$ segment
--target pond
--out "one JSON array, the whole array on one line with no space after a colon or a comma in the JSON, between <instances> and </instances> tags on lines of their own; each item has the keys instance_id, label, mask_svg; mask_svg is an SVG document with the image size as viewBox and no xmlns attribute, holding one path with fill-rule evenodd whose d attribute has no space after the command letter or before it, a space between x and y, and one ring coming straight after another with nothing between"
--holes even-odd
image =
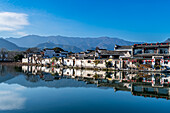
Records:
<instances>
[{"instance_id":1,"label":"pond","mask_svg":"<svg viewBox=\"0 0 170 113\"><path fill-rule=\"evenodd\" d=\"M144 73L122 72L111 72L88 70L80 70L70 69L52 68L29 66L16 67L10 66L0 66L0 113L65 113L95 113L106 113L134 113L165 112L165 110L169 112L168 108L170 104L169 74L161 73Z\"/></svg>"}]
</instances>

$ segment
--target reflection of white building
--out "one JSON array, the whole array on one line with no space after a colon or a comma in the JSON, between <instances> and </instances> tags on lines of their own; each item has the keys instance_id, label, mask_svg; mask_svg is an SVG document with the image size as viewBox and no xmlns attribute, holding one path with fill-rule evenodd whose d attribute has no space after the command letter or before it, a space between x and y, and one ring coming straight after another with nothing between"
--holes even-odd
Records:
<instances>
[{"instance_id":1,"label":"reflection of white building","mask_svg":"<svg viewBox=\"0 0 170 113\"><path fill-rule=\"evenodd\" d=\"M166 77L162 77L160 81L162 85L163 84L169 84L170 82L170 76Z\"/></svg>"},{"instance_id":2,"label":"reflection of white building","mask_svg":"<svg viewBox=\"0 0 170 113\"><path fill-rule=\"evenodd\" d=\"M65 57L63 58L67 57L68 51L56 51L53 49L45 49L43 50L44 54L45 59L46 58L59 57Z\"/></svg>"},{"instance_id":3,"label":"reflection of white building","mask_svg":"<svg viewBox=\"0 0 170 113\"><path fill-rule=\"evenodd\" d=\"M142 77L136 76L138 75L134 73L133 75L131 72L131 74L124 72L114 72L106 73L106 71L102 71L88 70L75 69L69 68L63 69L51 67L51 68L36 66L22 66L22 70L26 73L31 73L35 75L39 72L54 73L59 73L57 74L62 75L69 76L73 78L79 77L86 78L93 78L98 77L96 78L102 79L115 80L121 82L137 82L138 79L138 82L143 82L152 84L153 87L158 86L163 87L163 84L169 84L170 82L170 76L166 77L161 77L162 75L159 76L162 78L154 78L157 77L153 74L151 74L146 77L142 75L140 76Z\"/></svg>"},{"instance_id":4,"label":"reflection of white building","mask_svg":"<svg viewBox=\"0 0 170 113\"><path fill-rule=\"evenodd\" d=\"M105 60L103 59L96 59L98 60L90 59L79 59L69 58L65 58L64 61L64 65L68 66L77 67L93 68L95 67L104 68L106 67ZM98 63L95 63L96 62Z\"/></svg>"},{"instance_id":5,"label":"reflection of white building","mask_svg":"<svg viewBox=\"0 0 170 113\"><path fill-rule=\"evenodd\" d=\"M79 70L71 69L68 68L63 70L63 74L67 76L71 76L73 78L77 77L88 78L94 78L94 77L96 73L99 77L101 74L101 77L105 77L105 71L101 71L87 70L83 70L77 69Z\"/></svg>"},{"instance_id":6,"label":"reflection of white building","mask_svg":"<svg viewBox=\"0 0 170 113\"><path fill-rule=\"evenodd\" d=\"M52 73L60 73L61 75L61 71L60 68L56 68L52 67L50 68L38 66L22 66L22 71L23 69L24 73L29 73L29 72L35 75L39 72L40 72L43 71L41 72Z\"/></svg>"},{"instance_id":7,"label":"reflection of white building","mask_svg":"<svg viewBox=\"0 0 170 113\"><path fill-rule=\"evenodd\" d=\"M144 85L138 84L132 84L131 93L134 95L147 97L151 97L162 98L170 99L170 88L168 87L163 87L155 86L153 87L149 85L143 84Z\"/></svg>"}]
</instances>

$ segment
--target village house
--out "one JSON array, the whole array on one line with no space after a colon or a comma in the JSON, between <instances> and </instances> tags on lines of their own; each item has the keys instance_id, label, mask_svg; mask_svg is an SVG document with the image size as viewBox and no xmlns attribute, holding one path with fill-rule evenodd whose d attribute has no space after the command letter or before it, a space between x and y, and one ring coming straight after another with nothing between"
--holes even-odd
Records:
<instances>
[{"instance_id":1,"label":"village house","mask_svg":"<svg viewBox=\"0 0 170 113\"><path fill-rule=\"evenodd\" d=\"M124 68L126 67L124 63L120 61L120 58L131 57L131 55L129 51L125 50L114 51L103 49L99 49L98 47L94 50L88 50L84 52L77 53L76 52L75 57L69 57L68 59L68 57L64 59L64 63L63 64L67 66L76 67L93 68L107 68L106 63L109 62L111 63L109 67L109 68L113 68L118 69Z\"/></svg>"},{"instance_id":2,"label":"village house","mask_svg":"<svg viewBox=\"0 0 170 113\"><path fill-rule=\"evenodd\" d=\"M169 59L170 55L170 43L146 43L144 44L134 44L132 47L132 54L133 58L140 60L144 63L142 64L148 64L152 65L153 69L154 67L155 66L160 66L158 65L170 67L170 61L169 63L170 57Z\"/></svg>"},{"instance_id":3,"label":"village house","mask_svg":"<svg viewBox=\"0 0 170 113\"><path fill-rule=\"evenodd\" d=\"M51 64L54 57L59 58L57 59L62 58L66 58L68 53L68 51L64 51L63 49L59 48L48 49L47 47L47 49L43 49L43 51L40 50L36 48L29 48L24 54L24 58L22 59L22 63L26 63L39 64L48 65L46 64ZM61 64L61 60L60 63L58 60L52 63L56 63L53 65L57 64Z\"/></svg>"},{"instance_id":4,"label":"village house","mask_svg":"<svg viewBox=\"0 0 170 113\"><path fill-rule=\"evenodd\" d=\"M170 43L146 43L142 44L135 44L131 46L123 46L115 45L114 51L127 51L127 53L122 56L119 57L120 62L124 62L123 63L122 65L126 64L129 68L137 68L137 65L135 64L144 64L151 65L152 68L157 68L155 69L162 67L170 68L170 50ZM124 69L124 66L123 67ZM148 68L149 70L149 67Z\"/></svg>"},{"instance_id":5,"label":"village house","mask_svg":"<svg viewBox=\"0 0 170 113\"><path fill-rule=\"evenodd\" d=\"M22 58L22 63L30 63L37 64L41 62L42 54L40 49L36 48L31 48L27 49L24 53L24 58Z\"/></svg>"},{"instance_id":6,"label":"village house","mask_svg":"<svg viewBox=\"0 0 170 113\"><path fill-rule=\"evenodd\" d=\"M65 51L60 48L54 49L56 48L50 49L45 49L41 52L34 52L26 53L27 57L23 58L22 61L24 63L45 64L44 65L48 64L53 65L74 67L87 68L102 68L100 69L109 68L122 70L135 69L140 68L141 64L143 65L152 66L145 69L149 70L153 70L159 68L170 68L170 61L169 63L170 57L170 44L168 43L146 43L142 44L135 44L131 46L125 46L115 45L114 50L99 49L97 46L95 50L87 50L84 52L75 53L70 53L70 54L66 51ZM55 62L53 58L53 57L56 57Z\"/></svg>"},{"instance_id":7,"label":"village house","mask_svg":"<svg viewBox=\"0 0 170 113\"><path fill-rule=\"evenodd\" d=\"M115 44L114 51L129 51L131 55L132 51L132 45L126 46L122 46Z\"/></svg>"},{"instance_id":8,"label":"village house","mask_svg":"<svg viewBox=\"0 0 170 113\"><path fill-rule=\"evenodd\" d=\"M56 54L54 50L55 49L50 49L46 48L48 49L43 49L43 57L46 58L51 58L55 56L56 56Z\"/></svg>"},{"instance_id":9,"label":"village house","mask_svg":"<svg viewBox=\"0 0 170 113\"><path fill-rule=\"evenodd\" d=\"M60 48L60 49L55 50L55 48L51 49L45 48L47 49L43 49L43 57L46 58L59 57L57 58L62 57L66 58L68 53L68 51L64 51L64 50Z\"/></svg>"}]
</instances>

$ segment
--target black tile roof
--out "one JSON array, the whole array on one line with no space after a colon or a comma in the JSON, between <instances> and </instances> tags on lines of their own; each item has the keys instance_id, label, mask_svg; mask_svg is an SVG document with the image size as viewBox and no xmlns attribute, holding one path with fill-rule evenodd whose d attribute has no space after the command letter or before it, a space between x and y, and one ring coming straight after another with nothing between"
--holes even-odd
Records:
<instances>
[{"instance_id":1,"label":"black tile roof","mask_svg":"<svg viewBox=\"0 0 170 113\"><path fill-rule=\"evenodd\" d=\"M132 49L132 48L131 44L130 46L123 46L115 45L117 46L116 49Z\"/></svg>"}]
</instances>

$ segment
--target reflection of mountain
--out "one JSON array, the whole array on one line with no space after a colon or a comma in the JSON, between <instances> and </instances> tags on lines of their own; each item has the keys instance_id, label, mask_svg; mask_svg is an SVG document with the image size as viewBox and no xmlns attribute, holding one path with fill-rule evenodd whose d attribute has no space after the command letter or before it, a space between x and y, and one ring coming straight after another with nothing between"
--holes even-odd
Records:
<instances>
[{"instance_id":1,"label":"reflection of mountain","mask_svg":"<svg viewBox=\"0 0 170 113\"><path fill-rule=\"evenodd\" d=\"M6 67L8 66L0 66L0 83L11 79L18 75L20 72L16 72L15 68L10 66Z\"/></svg>"},{"instance_id":2,"label":"reflection of mountain","mask_svg":"<svg viewBox=\"0 0 170 113\"><path fill-rule=\"evenodd\" d=\"M14 76L10 74L6 74L5 76L0 76L0 83L4 82L11 79L15 77L16 76Z\"/></svg>"},{"instance_id":3,"label":"reflection of mountain","mask_svg":"<svg viewBox=\"0 0 170 113\"><path fill-rule=\"evenodd\" d=\"M6 82L6 83L11 84L17 84L27 87L33 87L31 88L38 87L53 87L57 88L68 87L96 87L96 85L92 84L86 84L85 82L81 81L77 81L73 79L68 79L64 78L59 80L49 81L45 81L40 79L39 81L35 82L31 82L26 80L25 76L21 75L19 76L18 76L14 78L7 81Z\"/></svg>"}]
</instances>

